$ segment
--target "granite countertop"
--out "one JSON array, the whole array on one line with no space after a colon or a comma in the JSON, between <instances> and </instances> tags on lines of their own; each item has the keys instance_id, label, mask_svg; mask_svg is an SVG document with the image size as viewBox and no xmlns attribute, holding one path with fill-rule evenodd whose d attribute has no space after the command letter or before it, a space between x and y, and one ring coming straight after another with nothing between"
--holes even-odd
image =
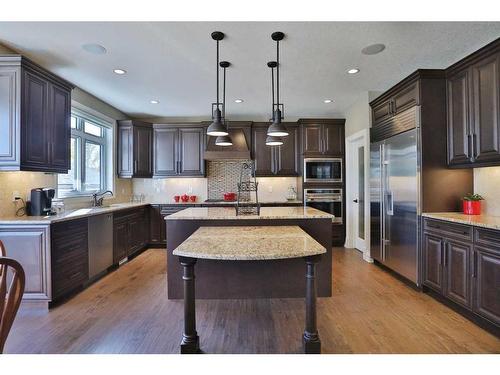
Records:
<instances>
[{"instance_id":1,"label":"granite countertop","mask_svg":"<svg viewBox=\"0 0 500 375\"><path fill-rule=\"evenodd\" d=\"M173 251L173 255L195 258L223 260L266 260L296 258L326 253L326 249L298 226L246 226L243 231L241 227L201 227Z\"/></svg>"},{"instance_id":2,"label":"granite countertop","mask_svg":"<svg viewBox=\"0 0 500 375\"><path fill-rule=\"evenodd\" d=\"M462 213L456 212L447 212L445 213L423 213L422 216L436 219L465 224L473 226L493 229L500 230L500 216L476 215L466 215Z\"/></svg>"},{"instance_id":3,"label":"granite countertop","mask_svg":"<svg viewBox=\"0 0 500 375\"><path fill-rule=\"evenodd\" d=\"M83 208L72 210L66 210L63 214L48 216L6 216L0 217L0 224L20 224L24 225L33 224L49 224L86 217L109 213L122 210L149 205L149 203L117 203L108 206L100 207Z\"/></svg>"},{"instance_id":4,"label":"granite countertop","mask_svg":"<svg viewBox=\"0 0 500 375\"><path fill-rule=\"evenodd\" d=\"M171 201L169 202L151 202L150 204L158 205L181 206L185 206L187 207L207 205L221 206L232 206L237 204L237 201L207 201L185 202L179 202ZM302 205L304 201L298 200L285 200L281 201L260 201L259 203L262 205L271 204L275 205L277 204L286 206L287 205L295 205L299 204Z\"/></svg>"},{"instance_id":5,"label":"granite countertop","mask_svg":"<svg viewBox=\"0 0 500 375\"><path fill-rule=\"evenodd\" d=\"M261 219L334 219L333 215L327 213L311 207L282 206L280 207L261 207L260 211L260 215L243 215L237 216L236 211L234 207L213 207L201 208L195 207L187 208L171 215L165 217L166 220L238 220Z\"/></svg>"}]
</instances>

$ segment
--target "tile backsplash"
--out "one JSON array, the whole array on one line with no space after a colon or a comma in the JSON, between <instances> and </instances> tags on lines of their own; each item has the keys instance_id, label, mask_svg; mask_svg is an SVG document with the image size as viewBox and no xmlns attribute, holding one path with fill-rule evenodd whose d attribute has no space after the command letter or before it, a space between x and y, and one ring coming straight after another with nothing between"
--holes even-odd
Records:
<instances>
[{"instance_id":1,"label":"tile backsplash","mask_svg":"<svg viewBox=\"0 0 500 375\"><path fill-rule=\"evenodd\" d=\"M208 195L208 199L215 200L219 200L223 199L223 194L226 192L237 192L237 187L240 180L240 176L242 172L243 165L249 161L241 160L236 160L232 161L209 161L207 167ZM249 169L244 170L242 175L243 181L249 181L251 174L251 170Z\"/></svg>"},{"instance_id":2,"label":"tile backsplash","mask_svg":"<svg viewBox=\"0 0 500 375\"><path fill-rule=\"evenodd\" d=\"M500 167L488 167L484 168L474 168L474 193L480 194L486 199L483 202L483 207L482 212L487 215L500 216Z\"/></svg>"}]
</instances>

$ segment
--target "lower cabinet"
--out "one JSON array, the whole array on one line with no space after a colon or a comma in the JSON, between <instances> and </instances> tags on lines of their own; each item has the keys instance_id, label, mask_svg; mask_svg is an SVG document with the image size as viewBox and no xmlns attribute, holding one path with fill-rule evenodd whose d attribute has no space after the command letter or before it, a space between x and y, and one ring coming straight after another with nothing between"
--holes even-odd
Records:
<instances>
[{"instance_id":1,"label":"lower cabinet","mask_svg":"<svg viewBox=\"0 0 500 375\"><path fill-rule=\"evenodd\" d=\"M423 280L423 285L437 292L449 300L473 312L479 317L485 318L491 323L500 326L500 231L486 229L424 218L424 230L422 242L423 262L422 274Z\"/></svg>"},{"instance_id":2,"label":"lower cabinet","mask_svg":"<svg viewBox=\"0 0 500 375\"><path fill-rule=\"evenodd\" d=\"M151 245L166 246L166 226L165 217L188 207L190 206L168 205L150 205L150 238L149 242Z\"/></svg>"},{"instance_id":3,"label":"lower cabinet","mask_svg":"<svg viewBox=\"0 0 500 375\"><path fill-rule=\"evenodd\" d=\"M84 218L74 220L51 224L51 267L52 289L52 301L80 287L88 281L89 277L88 272L89 268L88 257L88 218Z\"/></svg>"},{"instance_id":4,"label":"lower cabinet","mask_svg":"<svg viewBox=\"0 0 500 375\"><path fill-rule=\"evenodd\" d=\"M113 223L113 263L117 264L123 259L144 248L149 243L149 219L146 207L141 207L136 209L118 212L114 214Z\"/></svg>"}]
</instances>

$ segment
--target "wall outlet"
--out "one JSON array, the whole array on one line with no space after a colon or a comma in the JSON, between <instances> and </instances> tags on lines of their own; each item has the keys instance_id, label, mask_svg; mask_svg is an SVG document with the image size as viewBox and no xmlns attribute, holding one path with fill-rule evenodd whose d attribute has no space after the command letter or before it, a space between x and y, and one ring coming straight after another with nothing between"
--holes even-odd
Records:
<instances>
[{"instance_id":1,"label":"wall outlet","mask_svg":"<svg viewBox=\"0 0 500 375\"><path fill-rule=\"evenodd\" d=\"M12 202L17 202L15 201L21 198L20 192L19 194L19 191L13 191L12 194Z\"/></svg>"},{"instance_id":2,"label":"wall outlet","mask_svg":"<svg viewBox=\"0 0 500 375\"><path fill-rule=\"evenodd\" d=\"M270 185L268 187L268 192L271 193L273 192L273 187L274 186Z\"/></svg>"}]
</instances>

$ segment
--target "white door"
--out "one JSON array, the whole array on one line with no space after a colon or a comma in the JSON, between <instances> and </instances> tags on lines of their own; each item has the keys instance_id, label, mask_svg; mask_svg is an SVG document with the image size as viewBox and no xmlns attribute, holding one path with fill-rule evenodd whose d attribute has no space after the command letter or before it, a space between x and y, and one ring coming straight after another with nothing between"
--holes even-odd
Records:
<instances>
[{"instance_id":1,"label":"white door","mask_svg":"<svg viewBox=\"0 0 500 375\"><path fill-rule=\"evenodd\" d=\"M368 150L366 150L364 137L352 142L351 153L352 151L351 159L355 168L351 176L352 180L351 189L350 200L349 204L351 205L352 221L353 244L355 248L363 252L366 250L366 219L365 215L366 211L365 186L366 167L367 167L365 162Z\"/></svg>"}]
</instances>

